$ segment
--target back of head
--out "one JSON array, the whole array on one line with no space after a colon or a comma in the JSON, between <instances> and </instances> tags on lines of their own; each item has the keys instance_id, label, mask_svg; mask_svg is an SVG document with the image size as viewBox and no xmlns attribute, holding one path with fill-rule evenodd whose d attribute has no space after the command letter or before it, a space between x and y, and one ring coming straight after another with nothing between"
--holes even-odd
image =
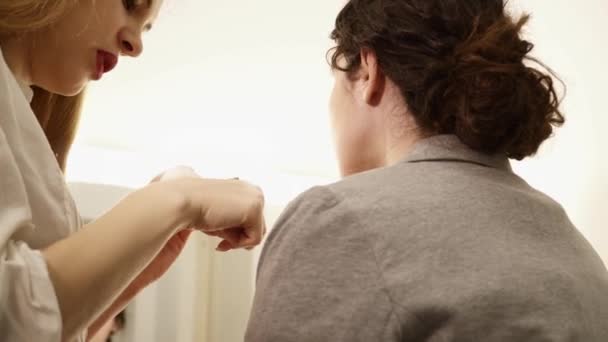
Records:
<instances>
[{"instance_id":1,"label":"back of head","mask_svg":"<svg viewBox=\"0 0 608 342\"><path fill-rule=\"evenodd\" d=\"M528 55L534 46L521 38L520 31L529 19L527 15L518 20L513 19L506 13L504 0L350 0L338 16L332 36L337 45L333 52L332 67L348 72L354 72L360 65L359 53L363 47L375 51L381 71L397 85L419 127L428 134L455 134L472 149L489 154L502 153L510 158L521 159L536 153L541 143L551 135L555 126L563 124L564 119L559 109L559 100L553 85L552 73L539 62ZM536 67L527 65L526 61L534 63Z\"/></svg>"},{"instance_id":2,"label":"back of head","mask_svg":"<svg viewBox=\"0 0 608 342\"><path fill-rule=\"evenodd\" d=\"M74 139L77 126L79 120L83 97L83 93L71 97L67 97L51 93L40 88L35 88L32 108L45 132L53 151L61 168L65 169L66 159ZM0 38L16 37L45 28L57 21L72 6L79 0L0 0Z\"/></svg>"}]
</instances>

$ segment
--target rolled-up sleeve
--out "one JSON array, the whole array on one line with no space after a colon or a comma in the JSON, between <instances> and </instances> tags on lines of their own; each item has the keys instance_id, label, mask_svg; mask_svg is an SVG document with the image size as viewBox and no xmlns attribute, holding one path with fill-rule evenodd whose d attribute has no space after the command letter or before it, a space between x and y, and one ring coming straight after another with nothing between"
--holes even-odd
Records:
<instances>
[{"instance_id":1,"label":"rolled-up sleeve","mask_svg":"<svg viewBox=\"0 0 608 342\"><path fill-rule=\"evenodd\" d=\"M23 241L18 238L33 229L31 212L24 183L4 132L0 127L0 341L5 342L29 341L44 342L55 342L61 340L62 319L54 288L49 276L45 260L40 252L32 249Z\"/></svg>"}]
</instances>

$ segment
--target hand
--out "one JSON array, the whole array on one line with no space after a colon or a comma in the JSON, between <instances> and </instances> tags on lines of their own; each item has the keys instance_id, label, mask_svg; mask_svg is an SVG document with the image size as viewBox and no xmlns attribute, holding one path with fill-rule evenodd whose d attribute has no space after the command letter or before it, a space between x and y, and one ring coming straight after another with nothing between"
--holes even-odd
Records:
<instances>
[{"instance_id":1,"label":"hand","mask_svg":"<svg viewBox=\"0 0 608 342\"><path fill-rule=\"evenodd\" d=\"M251 249L261 242L266 230L263 214L264 201L262 192L259 188L236 179L228 180L206 180L199 177L192 169L180 167L168 171L154 178L151 183L155 183L159 186L171 187L183 191L188 203L194 206L189 210L192 214L188 228L180 231L173 236L151 262L132 283L129 287L137 292L149 284L157 280L164 274L177 258L183 249L191 232L195 229L199 230L209 235L223 239L215 249L224 252L233 249L243 248Z\"/></svg>"},{"instance_id":2,"label":"hand","mask_svg":"<svg viewBox=\"0 0 608 342\"><path fill-rule=\"evenodd\" d=\"M234 246L238 246L240 241L245 233L242 228L233 228L219 231L215 231L205 232L207 235L221 238L222 240L216 248L216 251L224 252L229 251L238 247ZM264 225L262 232L262 237L265 236L266 230ZM250 250L254 248L254 246L249 246L244 249Z\"/></svg>"},{"instance_id":3,"label":"hand","mask_svg":"<svg viewBox=\"0 0 608 342\"><path fill-rule=\"evenodd\" d=\"M170 239L156 256L136 278L132 281L127 290L127 292L137 293L149 285L162 277L181 253L186 244L189 237L193 230L191 229L186 229L177 233Z\"/></svg>"},{"instance_id":4,"label":"hand","mask_svg":"<svg viewBox=\"0 0 608 342\"><path fill-rule=\"evenodd\" d=\"M182 178L160 182L158 185L176 190L184 197L187 204L183 214L187 220L187 227L191 227L212 236L216 236L225 240L218 245L218 250L223 251L240 248L252 248L260 243L265 233L266 229L263 213L264 205L264 197L261 189L246 182L235 179L228 180L193 178Z\"/></svg>"},{"instance_id":5,"label":"hand","mask_svg":"<svg viewBox=\"0 0 608 342\"><path fill-rule=\"evenodd\" d=\"M248 249L252 249L255 245L246 244L251 237L250 234L245 227L238 227L216 230L222 227L214 227L201 230L208 235L218 237L222 239L222 240L215 250L222 251L226 251L241 247ZM165 181L173 179L196 178L201 178L192 168L182 166L169 170L154 178L152 182L159 181ZM264 236L266 231L266 228L262 217L261 234L260 238ZM255 188L260 192L262 210L263 208L263 197L259 188ZM239 178L232 178L233 182Z\"/></svg>"}]
</instances>

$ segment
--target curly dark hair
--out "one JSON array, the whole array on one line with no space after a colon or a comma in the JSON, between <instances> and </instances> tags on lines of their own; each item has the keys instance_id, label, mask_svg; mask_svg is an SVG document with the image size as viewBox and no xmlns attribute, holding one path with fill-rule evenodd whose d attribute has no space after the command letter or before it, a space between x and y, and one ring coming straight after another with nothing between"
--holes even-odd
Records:
<instances>
[{"instance_id":1,"label":"curly dark hair","mask_svg":"<svg viewBox=\"0 0 608 342\"><path fill-rule=\"evenodd\" d=\"M472 149L489 154L504 153L507 157L520 160L536 153L542 142L552 135L554 127L562 125L565 120L559 108L560 102L554 84L555 73L539 61L529 56L534 45L521 38L521 30L530 18L526 14L516 21L506 13L505 0L350 0L337 17L331 37L337 44L331 51L331 64L333 68L352 74L360 67L360 51L365 48L374 51L382 73L397 85L419 127L428 134L455 134Z\"/></svg>"}]
</instances>

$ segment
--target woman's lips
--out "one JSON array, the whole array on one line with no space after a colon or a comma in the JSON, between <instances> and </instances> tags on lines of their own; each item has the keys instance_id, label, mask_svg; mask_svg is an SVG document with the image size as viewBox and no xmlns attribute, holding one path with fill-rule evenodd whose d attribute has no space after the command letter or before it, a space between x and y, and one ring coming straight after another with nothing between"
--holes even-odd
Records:
<instances>
[{"instance_id":1,"label":"woman's lips","mask_svg":"<svg viewBox=\"0 0 608 342\"><path fill-rule=\"evenodd\" d=\"M94 77L95 80L100 80L104 73L110 72L113 68L114 69L118 62L118 57L115 55L106 51L98 50L97 55L97 64L96 71Z\"/></svg>"}]
</instances>

